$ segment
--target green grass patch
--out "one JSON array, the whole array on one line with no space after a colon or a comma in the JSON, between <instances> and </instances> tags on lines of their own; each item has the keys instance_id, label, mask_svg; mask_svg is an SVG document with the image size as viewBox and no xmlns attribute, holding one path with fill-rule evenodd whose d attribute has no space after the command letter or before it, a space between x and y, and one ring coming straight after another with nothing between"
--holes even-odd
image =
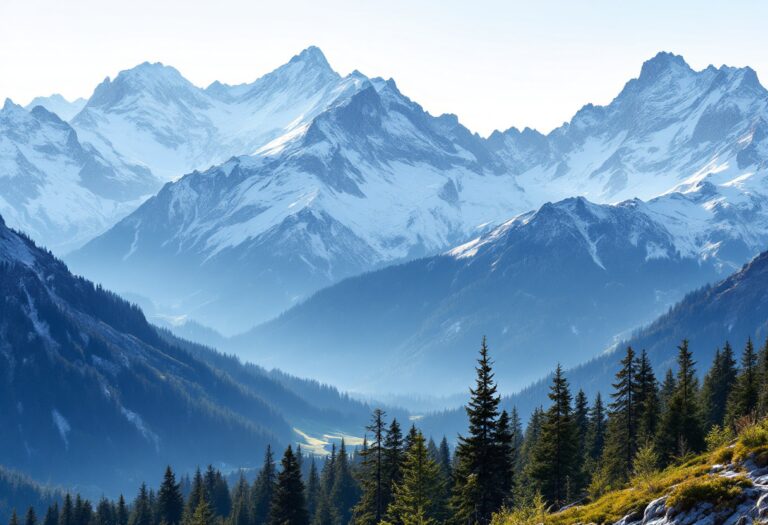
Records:
<instances>
[{"instance_id":1,"label":"green grass patch","mask_svg":"<svg viewBox=\"0 0 768 525\"><path fill-rule=\"evenodd\" d=\"M672 491L667 501L667 506L683 511L689 510L698 504L706 502L711 504L718 508L732 508L741 499L744 488L752 487L752 482L744 476L738 476L730 478L714 475L709 475L704 477L688 480L676 486Z\"/></svg>"}]
</instances>

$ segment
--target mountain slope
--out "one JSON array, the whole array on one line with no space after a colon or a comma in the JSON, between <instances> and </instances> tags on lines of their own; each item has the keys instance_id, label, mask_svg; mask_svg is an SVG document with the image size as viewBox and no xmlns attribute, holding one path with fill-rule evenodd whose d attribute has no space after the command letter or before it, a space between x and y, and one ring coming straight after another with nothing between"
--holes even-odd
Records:
<instances>
[{"instance_id":1,"label":"mountain slope","mask_svg":"<svg viewBox=\"0 0 768 525\"><path fill-rule=\"evenodd\" d=\"M24 471L37 478L111 492L133 486L170 463L183 472L209 462L231 467L256 465L266 444L280 445L298 439L292 428L321 433L359 427L367 416L368 408L326 388L288 377L282 378L201 347L175 339L149 325L139 309L83 279L72 276L64 265L50 254L36 247L29 239L9 229L0 220L0 290L4 299L0 304L0 443L0 463ZM317 403L307 400L315 394Z\"/></svg>"},{"instance_id":2,"label":"mountain slope","mask_svg":"<svg viewBox=\"0 0 768 525\"><path fill-rule=\"evenodd\" d=\"M60 254L78 247L130 212L145 197L158 189L159 183L147 170L122 163L112 164L92 148L81 143L76 132L56 115L38 105L29 112L7 99L0 113L0 211L11 225L26 231L37 240Z\"/></svg>"}]
</instances>

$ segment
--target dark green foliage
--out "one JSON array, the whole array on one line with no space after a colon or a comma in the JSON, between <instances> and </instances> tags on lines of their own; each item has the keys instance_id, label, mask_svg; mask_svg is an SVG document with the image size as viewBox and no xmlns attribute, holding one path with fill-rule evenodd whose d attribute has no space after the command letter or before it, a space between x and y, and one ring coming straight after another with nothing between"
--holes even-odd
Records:
<instances>
[{"instance_id":1,"label":"dark green foliage","mask_svg":"<svg viewBox=\"0 0 768 525\"><path fill-rule=\"evenodd\" d=\"M598 460L602 455L605 444L605 439L607 423L606 416L601 394L598 391L593 405L590 410L589 417L589 428L587 440L588 444L587 451L588 458L594 462Z\"/></svg>"},{"instance_id":2,"label":"dark green foliage","mask_svg":"<svg viewBox=\"0 0 768 525\"><path fill-rule=\"evenodd\" d=\"M391 496L395 485L401 482L402 476L401 470L404 452L404 442L400 426L397 419L393 419L387 430L384 445L382 470L384 477L384 482L386 486L385 497L383 501L384 508L387 508L391 500Z\"/></svg>"},{"instance_id":3,"label":"dark green foliage","mask_svg":"<svg viewBox=\"0 0 768 525\"><path fill-rule=\"evenodd\" d=\"M33 507L31 506L30 506L27 511L25 515L24 525L37 525L37 516L35 511Z\"/></svg>"},{"instance_id":4,"label":"dark green foliage","mask_svg":"<svg viewBox=\"0 0 768 525\"><path fill-rule=\"evenodd\" d=\"M659 396L659 387L647 353L644 349L640 355L637 362L637 387L636 394L638 446L642 446L644 443L652 441L655 437L657 430L660 415Z\"/></svg>"},{"instance_id":5,"label":"dark green foliage","mask_svg":"<svg viewBox=\"0 0 768 525\"><path fill-rule=\"evenodd\" d=\"M637 363L633 349L628 347L625 356L620 362L621 367L616 376L616 381L613 385L612 398L606 436L606 443L603 458L603 464L611 480L615 482L623 482L629 479L632 471L632 463L638 447L638 431L637 372Z\"/></svg>"},{"instance_id":6,"label":"dark green foliage","mask_svg":"<svg viewBox=\"0 0 768 525\"><path fill-rule=\"evenodd\" d=\"M231 508L231 499L228 485L220 472L209 465L204 476L204 483L206 495L214 515L218 517L224 517L229 515Z\"/></svg>"},{"instance_id":7,"label":"dark green foliage","mask_svg":"<svg viewBox=\"0 0 768 525\"><path fill-rule=\"evenodd\" d=\"M308 514L311 518L315 516L320 496L320 481L315 459L314 455L311 460L307 486L307 506Z\"/></svg>"},{"instance_id":8,"label":"dark green foliage","mask_svg":"<svg viewBox=\"0 0 768 525\"><path fill-rule=\"evenodd\" d=\"M159 490L157 498L157 512L158 522L167 525L178 525L182 520L184 509L184 501L181 493L180 486L176 481L175 476L170 466L168 466L165 471L164 478Z\"/></svg>"},{"instance_id":9,"label":"dark green foliage","mask_svg":"<svg viewBox=\"0 0 768 525\"><path fill-rule=\"evenodd\" d=\"M300 465L290 446L286 450L281 462L282 469L278 476L270 511L269 525L307 525L309 521L307 510Z\"/></svg>"},{"instance_id":10,"label":"dark green foliage","mask_svg":"<svg viewBox=\"0 0 768 525\"><path fill-rule=\"evenodd\" d=\"M678 347L677 365L678 369L674 389L660 423L657 441L657 448L665 454L665 458L668 462L675 457L679 457L689 452L694 452L702 450L704 446L704 435L697 403L698 393L698 384L695 374L695 364L686 339Z\"/></svg>"},{"instance_id":11,"label":"dark green foliage","mask_svg":"<svg viewBox=\"0 0 768 525\"><path fill-rule=\"evenodd\" d=\"M249 490L248 483L242 471L239 478L232 495L232 499L231 512L228 518L228 525L250 525L251 521Z\"/></svg>"},{"instance_id":12,"label":"dark green foliage","mask_svg":"<svg viewBox=\"0 0 768 525\"><path fill-rule=\"evenodd\" d=\"M542 495L550 504L559 507L565 504L577 494L571 488L577 476L580 460L577 456L578 449L577 430L573 417L569 387L561 367L557 365L549 396L552 404L544 415L540 433L532 454L531 463L528 467L530 477L537 485Z\"/></svg>"},{"instance_id":13,"label":"dark green foliage","mask_svg":"<svg viewBox=\"0 0 768 525\"><path fill-rule=\"evenodd\" d=\"M356 525L369 525L378 524L382 519L390 499L391 487L387 481L384 470L385 466L385 442L385 427L384 414L382 410L376 409L373 413L371 422L365 429L371 433L372 441L368 447L364 450L360 472L360 479L361 497L354 509L354 521Z\"/></svg>"},{"instance_id":14,"label":"dark green foliage","mask_svg":"<svg viewBox=\"0 0 768 525\"><path fill-rule=\"evenodd\" d=\"M704 424L707 430L715 425L723 426L726 416L727 402L731 395L732 390L736 381L737 373L736 364L730 343L726 342L722 351L717 348L711 368L705 376L703 383L701 395Z\"/></svg>"},{"instance_id":15,"label":"dark green foliage","mask_svg":"<svg viewBox=\"0 0 768 525\"><path fill-rule=\"evenodd\" d=\"M260 471L254 483L252 491L253 497L253 522L257 525L261 525L268 523L272 501L277 480L277 474L273 456L270 445L265 452L264 462Z\"/></svg>"},{"instance_id":16,"label":"dark green foliage","mask_svg":"<svg viewBox=\"0 0 768 525\"><path fill-rule=\"evenodd\" d=\"M336 512L336 518L340 523L345 524L349 522L352 514L352 510L359 497L359 487L352 473L344 439L342 439L339 451L336 457L334 468L335 469L333 484L330 494L330 503Z\"/></svg>"},{"instance_id":17,"label":"dark green foliage","mask_svg":"<svg viewBox=\"0 0 768 525\"><path fill-rule=\"evenodd\" d=\"M759 390L760 384L759 380L757 355L755 352L751 339L749 339L743 352L739 369L734 387L731 392L728 400L726 412L726 420L730 423L741 417L755 414L759 397Z\"/></svg>"},{"instance_id":18,"label":"dark green foliage","mask_svg":"<svg viewBox=\"0 0 768 525\"><path fill-rule=\"evenodd\" d=\"M129 522L130 525L153 525L152 510L149 499L149 493L145 484L142 484L133 505L133 509L130 515Z\"/></svg>"}]
</instances>

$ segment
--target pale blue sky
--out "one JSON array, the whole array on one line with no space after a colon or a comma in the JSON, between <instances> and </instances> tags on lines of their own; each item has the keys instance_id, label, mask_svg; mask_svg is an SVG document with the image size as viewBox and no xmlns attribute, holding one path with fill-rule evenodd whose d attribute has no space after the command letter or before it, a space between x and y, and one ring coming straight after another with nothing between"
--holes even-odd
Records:
<instances>
[{"instance_id":1,"label":"pale blue sky","mask_svg":"<svg viewBox=\"0 0 768 525\"><path fill-rule=\"evenodd\" d=\"M248 82L281 64L308 45L319 45L336 71L346 74L355 68L370 76L394 77L402 91L433 113L453 112L471 129L486 134L497 128L530 126L546 131L569 119L583 103L608 103L626 81L638 73L642 62L662 49L681 54L698 70L711 63L753 67L764 82L768 75L768 2L760 0L719 2L670 0L622 1L519 1L389 0L385 1L251 0L66 0L0 0L0 95L26 104L33 96L60 92L69 98L89 95L99 80L146 60L171 64L201 87L216 79L229 83Z\"/></svg>"}]
</instances>

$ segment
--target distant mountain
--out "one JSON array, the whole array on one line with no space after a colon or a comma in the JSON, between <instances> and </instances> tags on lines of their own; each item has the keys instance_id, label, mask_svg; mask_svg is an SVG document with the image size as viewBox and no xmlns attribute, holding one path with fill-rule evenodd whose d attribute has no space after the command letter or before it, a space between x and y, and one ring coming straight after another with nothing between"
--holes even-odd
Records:
<instances>
[{"instance_id":1,"label":"distant mountain","mask_svg":"<svg viewBox=\"0 0 768 525\"><path fill-rule=\"evenodd\" d=\"M8 523L15 509L20 520L30 506L34 508L38 517L44 516L49 505L63 502L63 493L59 490L42 485L34 481L27 476L0 466L0 522Z\"/></svg>"},{"instance_id":2,"label":"distant mountain","mask_svg":"<svg viewBox=\"0 0 768 525\"><path fill-rule=\"evenodd\" d=\"M81 245L133 210L142 200L159 188L160 184L147 169L124 163L112 164L91 147L82 143L71 126L41 106L36 106L30 112L7 99L0 113L0 211L12 227L20 228L58 253L64 253Z\"/></svg>"},{"instance_id":3,"label":"distant mountain","mask_svg":"<svg viewBox=\"0 0 768 525\"><path fill-rule=\"evenodd\" d=\"M354 75L343 78L333 71L319 49L311 46L279 68L250 84L231 86L215 82L205 89L193 85L174 68L157 63L144 63L134 68L120 72L114 80L107 78L95 90L83 109L72 121L80 136L106 155L114 150L120 157L145 166L164 180L170 180L196 169L204 169L223 162L235 155L252 154L261 149L278 147L278 143L297 133L303 132L313 118L340 97L358 88L360 80Z\"/></svg>"},{"instance_id":4,"label":"distant mountain","mask_svg":"<svg viewBox=\"0 0 768 525\"><path fill-rule=\"evenodd\" d=\"M45 97L35 97L25 108L31 110L37 106L41 106L60 117L63 121L70 121L75 115L81 111L88 101L83 98L79 98L72 101L69 101L59 94L55 94Z\"/></svg>"},{"instance_id":5,"label":"distant mountain","mask_svg":"<svg viewBox=\"0 0 768 525\"><path fill-rule=\"evenodd\" d=\"M265 364L328 381L343 388L377 394L396 392L443 395L460 391L472 380L474 355L483 334L492 342L500 380L508 391L522 387L549 372L557 361L573 367L610 345L618 337L660 314L688 291L714 279L734 262L711 255L712 238L702 237L692 246L689 237L676 232L674 221L705 208L708 202L697 202L699 195L674 194L645 203L636 199L616 205L595 205L582 198L568 199L519 216L487 234L439 256L422 259L355 277L323 290L274 320L230 341L228 348ZM725 238L722 232L717 237L737 254L756 249L750 236ZM710 231L721 227L712 213ZM768 232L763 231L758 239L768 243Z\"/></svg>"},{"instance_id":6,"label":"distant mountain","mask_svg":"<svg viewBox=\"0 0 768 525\"><path fill-rule=\"evenodd\" d=\"M119 290L129 290L165 305L176 305L193 319L227 332L242 330L277 314L326 284L388 263L430 254L472 236L490 219L500 219L516 212L524 195L511 178L503 175L503 166L485 152L482 139L466 130L452 116L433 117L400 93L394 82L355 75L362 88L314 118L303 133L259 156L238 158L203 172L194 172L167 186L119 224L67 259L80 271Z\"/></svg>"},{"instance_id":7,"label":"distant mountain","mask_svg":"<svg viewBox=\"0 0 768 525\"><path fill-rule=\"evenodd\" d=\"M7 228L0 219L0 290L5 300L0 303L0 440L0 464L22 470L36 478L113 493L156 475L167 463L184 472L207 462L230 467L257 465L265 447L304 439L293 429L319 436L361 428L368 415L368 407L319 384L273 373L178 339L149 325L138 308L82 278L71 276L65 265L21 235Z\"/></svg>"},{"instance_id":8,"label":"distant mountain","mask_svg":"<svg viewBox=\"0 0 768 525\"><path fill-rule=\"evenodd\" d=\"M453 116L432 117L398 91L394 82L367 78L356 72L344 79L348 88L297 126L251 156L235 158L209 170L192 173L165 187L157 196L69 259L78 269L112 287L149 297L167 315L184 316L230 334L279 314L321 288L349 276L442 251L547 202L581 194L600 204L639 197L647 200L671 192L691 202L683 215L668 215L670 232L699 256L700 238L711 239L710 258L739 265L758 252L755 246L767 227L765 178L768 156L768 95L751 69L715 68L693 71L680 56L662 53L645 63L641 71L607 107L586 106L567 124L545 136L533 130L497 132L486 140L470 132ZM309 49L287 64L312 63L311 71L326 71L319 78L333 77L318 49ZM206 91L232 101L247 91L248 87L213 86ZM747 250L740 241L757 231ZM734 245L732 228L744 228Z\"/></svg>"},{"instance_id":9,"label":"distant mountain","mask_svg":"<svg viewBox=\"0 0 768 525\"><path fill-rule=\"evenodd\" d=\"M705 286L687 295L657 319L612 345L611 350L566 371L566 375L574 391L581 387L592 400L596 392L602 392L604 400L612 390L611 384L628 345L639 351L646 349L660 381L669 368L675 369L677 347L683 339L688 339L700 378L710 368L716 350L728 340L739 354L750 337L758 346L768 338L768 251L760 254L738 271L714 284ZM517 406L523 418L527 418L536 406L546 406L551 377L548 375L504 399L503 404L507 407ZM429 415L421 421L425 429L436 434L445 433L450 435L466 427L466 416L463 409L455 409ZM495 370L503 388L507 365L497 359L498 365ZM500 359L500 348L491 340L492 355ZM550 368L554 368L560 359L549 360Z\"/></svg>"}]
</instances>

